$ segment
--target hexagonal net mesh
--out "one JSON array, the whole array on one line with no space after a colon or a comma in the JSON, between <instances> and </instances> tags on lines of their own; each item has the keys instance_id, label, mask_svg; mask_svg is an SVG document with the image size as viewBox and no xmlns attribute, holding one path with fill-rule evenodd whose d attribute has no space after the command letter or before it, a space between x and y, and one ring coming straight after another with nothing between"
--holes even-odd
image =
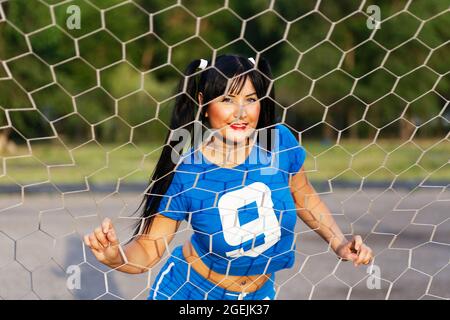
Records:
<instances>
[{"instance_id":1,"label":"hexagonal net mesh","mask_svg":"<svg viewBox=\"0 0 450 320\"><path fill-rule=\"evenodd\" d=\"M170 117L177 94L173 91L187 65L194 59L213 60L221 54L233 53L259 60L265 58L273 68L270 82L276 91L275 105L277 121L290 129L307 154L303 169L346 237L359 234L375 254L371 265L356 267L339 259L327 243L300 218L292 231L295 241L295 262L292 267L278 271L274 283L276 299L450 299L449 143L450 53L450 12L448 0L416 1L332 1L226 0L219 1L69 0L0 0L0 228L0 297L4 299L146 299L155 279L174 247L189 238L195 230L187 221L181 223L161 260L146 272L132 275L109 268L97 261L81 238L107 217L111 217L122 244L131 238L132 227L140 220L133 212L148 189L148 180L170 132ZM250 251L255 249L255 240L264 229L250 235ZM243 174L241 186L250 183ZM210 190L215 198L224 193ZM218 234L227 233L225 226Z\"/></svg>"}]
</instances>

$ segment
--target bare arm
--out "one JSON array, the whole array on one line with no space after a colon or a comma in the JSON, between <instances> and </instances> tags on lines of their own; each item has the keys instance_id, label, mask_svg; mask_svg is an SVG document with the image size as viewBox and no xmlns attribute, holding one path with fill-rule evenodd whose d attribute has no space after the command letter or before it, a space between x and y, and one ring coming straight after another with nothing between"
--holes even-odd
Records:
<instances>
[{"instance_id":1,"label":"bare arm","mask_svg":"<svg viewBox=\"0 0 450 320\"><path fill-rule=\"evenodd\" d=\"M330 212L327 206L322 201L311 184L310 184L302 167L299 172L292 177L291 184L291 191L296 205L298 217L302 219L310 228L314 230L328 243L330 243L330 247L335 251L346 239Z\"/></svg>"},{"instance_id":2,"label":"bare arm","mask_svg":"<svg viewBox=\"0 0 450 320\"><path fill-rule=\"evenodd\" d=\"M148 233L138 236L124 247L121 246L117 238L114 228L110 219L106 218L102 223L101 227L96 228L93 233L84 237L85 244L90 247L93 253L98 260L104 264L123 272L135 274L145 272L156 264L160 260L174 236L181 222L157 214L154 219L150 229Z\"/></svg>"},{"instance_id":3,"label":"bare arm","mask_svg":"<svg viewBox=\"0 0 450 320\"><path fill-rule=\"evenodd\" d=\"M337 255L345 260L352 260L357 267L360 263L368 264L372 258L372 251L369 247L362 243L362 238L358 235L354 236L352 240L348 241L337 224L328 208L318 195L313 187L309 182L303 167L292 177L290 187L296 205L298 217L304 221L308 226L319 234L330 246Z\"/></svg>"}]
</instances>

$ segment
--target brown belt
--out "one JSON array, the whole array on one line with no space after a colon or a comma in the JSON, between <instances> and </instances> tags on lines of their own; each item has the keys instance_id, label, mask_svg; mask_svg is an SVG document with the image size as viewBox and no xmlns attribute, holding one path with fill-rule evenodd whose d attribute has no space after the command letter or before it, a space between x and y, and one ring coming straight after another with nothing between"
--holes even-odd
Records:
<instances>
[{"instance_id":1,"label":"brown belt","mask_svg":"<svg viewBox=\"0 0 450 320\"><path fill-rule=\"evenodd\" d=\"M270 278L270 274L255 275L247 276L234 276L226 275L215 272L208 268L198 256L190 241L188 239L183 246L183 253L184 257L194 270L205 278L221 287L230 291L243 292L241 291L250 292L255 291L262 287L265 282Z\"/></svg>"}]
</instances>

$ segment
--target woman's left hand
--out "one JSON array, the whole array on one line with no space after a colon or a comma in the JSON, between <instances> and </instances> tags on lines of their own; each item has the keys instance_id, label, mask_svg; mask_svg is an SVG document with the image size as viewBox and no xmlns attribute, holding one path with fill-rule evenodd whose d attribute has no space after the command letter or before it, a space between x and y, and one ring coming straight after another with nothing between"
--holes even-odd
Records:
<instances>
[{"instance_id":1,"label":"woman's left hand","mask_svg":"<svg viewBox=\"0 0 450 320\"><path fill-rule=\"evenodd\" d=\"M338 247L335 252L341 259L346 260L353 261L354 266L356 267L362 264L366 265L370 263L373 257L372 249L364 244L360 235L356 235L349 241L345 242Z\"/></svg>"}]
</instances>

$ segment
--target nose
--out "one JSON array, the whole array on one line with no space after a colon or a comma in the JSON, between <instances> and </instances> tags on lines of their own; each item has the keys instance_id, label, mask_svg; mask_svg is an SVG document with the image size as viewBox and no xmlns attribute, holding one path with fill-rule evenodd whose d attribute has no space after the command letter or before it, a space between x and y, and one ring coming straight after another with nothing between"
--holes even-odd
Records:
<instances>
[{"instance_id":1,"label":"nose","mask_svg":"<svg viewBox=\"0 0 450 320\"><path fill-rule=\"evenodd\" d=\"M235 118L239 119L245 117L247 114L247 112L244 104L240 103L238 103L237 105L236 103L235 113L234 111ZM236 115L237 113L237 117Z\"/></svg>"}]
</instances>

